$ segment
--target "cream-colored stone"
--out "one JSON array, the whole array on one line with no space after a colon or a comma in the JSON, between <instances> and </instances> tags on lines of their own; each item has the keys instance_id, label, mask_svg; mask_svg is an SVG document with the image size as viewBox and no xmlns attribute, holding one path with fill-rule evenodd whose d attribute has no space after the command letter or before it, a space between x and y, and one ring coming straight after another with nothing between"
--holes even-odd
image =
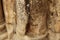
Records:
<instances>
[{"instance_id":1,"label":"cream-colored stone","mask_svg":"<svg viewBox=\"0 0 60 40\"><path fill-rule=\"evenodd\" d=\"M14 9L14 1L16 0L2 0L3 2L3 6L5 18L6 22L6 26L8 34L8 39L10 40L12 38L14 29L16 25L15 20L15 14L16 16Z\"/></svg>"},{"instance_id":2,"label":"cream-colored stone","mask_svg":"<svg viewBox=\"0 0 60 40\"><path fill-rule=\"evenodd\" d=\"M17 18L17 23L16 34L22 36L20 35L25 35L27 22L28 20L28 15L25 9L25 0L16 0L16 6Z\"/></svg>"}]
</instances>

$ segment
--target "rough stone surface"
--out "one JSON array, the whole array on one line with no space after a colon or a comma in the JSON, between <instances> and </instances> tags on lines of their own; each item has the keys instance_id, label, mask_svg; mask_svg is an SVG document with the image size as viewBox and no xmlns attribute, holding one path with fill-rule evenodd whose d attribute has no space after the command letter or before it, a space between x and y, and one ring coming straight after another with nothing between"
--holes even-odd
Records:
<instances>
[{"instance_id":1,"label":"rough stone surface","mask_svg":"<svg viewBox=\"0 0 60 40\"><path fill-rule=\"evenodd\" d=\"M29 16L29 24L28 25L30 26L27 28L29 30L27 31L27 35L31 37L35 37L38 38L40 36L40 38L42 38L42 40L44 39L45 40L44 37L48 36L44 34L47 34L46 15L48 10L47 0L30 0L30 16ZM45 35L45 36L44 35ZM42 37L43 36L43 37ZM38 39L37 39L38 40Z\"/></svg>"},{"instance_id":2,"label":"rough stone surface","mask_svg":"<svg viewBox=\"0 0 60 40\"><path fill-rule=\"evenodd\" d=\"M16 16L14 9L14 0L3 0L3 4L4 12L6 23L6 27L8 34L8 39L10 40L12 38L15 26L16 26L15 19L15 14Z\"/></svg>"},{"instance_id":3,"label":"rough stone surface","mask_svg":"<svg viewBox=\"0 0 60 40\"><path fill-rule=\"evenodd\" d=\"M49 10L50 10L48 14L48 19L47 23L48 27L49 31L48 29L49 36L49 40L60 40L60 0L49 0Z\"/></svg>"},{"instance_id":4,"label":"rough stone surface","mask_svg":"<svg viewBox=\"0 0 60 40\"><path fill-rule=\"evenodd\" d=\"M17 26L16 31L17 35L25 35L27 22L28 20L28 15L25 9L25 0L16 0L16 4L17 16Z\"/></svg>"},{"instance_id":5,"label":"rough stone surface","mask_svg":"<svg viewBox=\"0 0 60 40\"><path fill-rule=\"evenodd\" d=\"M60 40L60 0L0 0L0 40Z\"/></svg>"}]
</instances>

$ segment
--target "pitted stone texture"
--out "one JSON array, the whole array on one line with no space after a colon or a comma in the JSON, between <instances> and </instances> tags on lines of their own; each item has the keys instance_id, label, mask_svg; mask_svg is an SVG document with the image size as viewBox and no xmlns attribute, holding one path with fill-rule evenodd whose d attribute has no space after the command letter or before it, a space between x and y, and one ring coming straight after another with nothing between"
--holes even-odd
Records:
<instances>
[{"instance_id":1,"label":"pitted stone texture","mask_svg":"<svg viewBox=\"0 0 60 40\"><path fill-rule=\"evenodd\" d=\"M30 14L29 25L27 33L27 35L34 36L39 36L45 34L47 32L46 27L46 16L48 9L47 0L30 0Z\"/></svg>"}]
</instances>

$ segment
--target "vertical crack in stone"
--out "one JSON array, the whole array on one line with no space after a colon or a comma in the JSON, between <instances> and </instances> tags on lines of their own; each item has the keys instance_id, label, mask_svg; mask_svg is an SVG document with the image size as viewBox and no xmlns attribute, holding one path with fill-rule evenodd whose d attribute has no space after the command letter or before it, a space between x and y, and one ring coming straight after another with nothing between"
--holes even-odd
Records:
<instances>
[{"instance_id":1,"label":"vertical crack in stone","mask_svg":"<svg viewBox=\"0 0 60 40\"><path fill-rule=\"evenodd\" d=\"M4 16L3 9L2 0L0 0L0 22L4 22Z\"/></svg>"},{"instance_id":2,"label":"vertical crack in stone","mask_svg":"<svg viewBox=\"0 0 60 40\"><path fill-rule=\"evenodd\" d=\"M29 0L25 0L25 8L28 15L28 22L26 26L26 33L24 34L27 34L28 29L29 31L29 26L30 14L30 5Z\"/></svg>"}]
</instances>

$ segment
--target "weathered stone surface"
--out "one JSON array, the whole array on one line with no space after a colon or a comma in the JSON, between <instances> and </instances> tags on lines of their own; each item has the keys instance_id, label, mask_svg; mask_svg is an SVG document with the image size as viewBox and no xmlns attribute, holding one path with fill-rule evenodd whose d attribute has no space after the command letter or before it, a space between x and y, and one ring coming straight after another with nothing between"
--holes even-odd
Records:
<instances>
[{"instance_id":1,"label":"weathered stone surface","mask_svg":"<svg viewBox=\"0 0 60 40\"><path fill-rule=\"evenodd\" d=\"M48 19L47 24L48 22L48 26L49 32L48 30L49 34L49 40L60 40L60 0L49 0L49 6L50 4L49 8L50 6L49 10L50 10L48 14Z\"/></svg>"},{"instance_id":2,"label":"weathered stone surface","mask_svg":"<svg viewBox=\"0 0 60 40\"><path fill-rule=\"evenodd\" d=\"M48 39L51 40L60 40L60 33L55 33L50 30L47 32L49 32Z\"/></svg>"},{"instance_id":3,"label":"weathered stone surface","mask_svg":"<svg viewBox=\"0 0 60 40\"><path fill-rule=\"evenodd\" d=\"M16 16L14 9L14 1L16 0L3 0L3 5L5 18L6 22L6 26L8 34L8 39L10 40L13 36L13 32L16 25L15 20L15 14Z\"/></svg>"},{"instance_id":4,"label":"weathered stone surface","mask_svg":"<svg viewBox=\"0 0 60 40\"><path fill-rule=\"evenodd\" d=\"M3 11L2 8L1 0L0 1L0 40L60 40L60 0L2 0L3 2ZM4 16L5 14L5 18Z\"/></svg>"},{"instance_id":5,"label":"weathered stone surface","mask_svg":"<svg viewBox=\"0 0 60 40\"><path fill-rule=\"evenodd\" d=\"M38 38L40 36L42 38L41 40L43 40L43 39L46 40L46 39L44 39L44 37L46 37L47 35L45 35L47 33L47 26L46 26L46 15L48 10L47 0L30 0L30 18L29 18L29 25L27 29L28 29L27 34L29 36L34 38L35 37ZM42 35L43 35L43 38ZM45 35L45 36L44 35Z\"/></svg>"},{"instance_id":6,"label":"weathered stone surface","mask_svg":"<svg viewBox=\"0 0 60 40\"><path fill-rule=\"evenodd\" d=\"M28 20L28 15L25 9L25 0L16 0L16 6L17 18L17 23L16 34L19 36L25 35L27 22Z\"/></svg>"},{"instance_id":7,"label":"weathered stone surface","mask_svg":"<svg viewBox=\"0 0 60 40\"><path fill-rule=\"evenodd\" d=\"M60 12L59 14L60 10L58 9L60 9L59 5L60 7L60 1L58 0L52 0L54 1L51 0L50 7L50 12L48 14L48 18L49 16L48 20L48 24L50 29L55 32L60 32L60 20L59 22L60 18Z\"/></svg>"}]
</instances>

